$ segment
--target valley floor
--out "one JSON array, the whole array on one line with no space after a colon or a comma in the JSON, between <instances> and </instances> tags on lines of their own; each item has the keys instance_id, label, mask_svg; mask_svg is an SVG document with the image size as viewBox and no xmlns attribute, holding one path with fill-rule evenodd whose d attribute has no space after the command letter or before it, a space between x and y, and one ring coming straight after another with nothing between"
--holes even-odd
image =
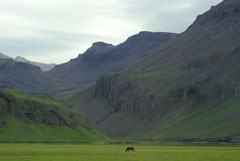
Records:
<instances>
[{"instance_id":1,"label":"valley floor","mask_svg":"<svg viewBox=\"0 0 240 161\"><path fill-rule=\"evenodd\" d=\"M62 144L0 144L0 161L236 161L240 160L240 147L224 147L202 146L170 146L148 145L139 145L133 146L136 148L136 152L125 152L125 148L129 145L98 145Z\"/></svg>"}]
</instances>

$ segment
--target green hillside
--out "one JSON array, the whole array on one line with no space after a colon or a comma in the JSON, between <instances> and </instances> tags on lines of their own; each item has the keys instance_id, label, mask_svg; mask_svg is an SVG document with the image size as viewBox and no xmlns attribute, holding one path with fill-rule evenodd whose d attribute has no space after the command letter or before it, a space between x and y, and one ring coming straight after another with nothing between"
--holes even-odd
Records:
<instances>
[{"instance_id":1,"label":"green hillside","mask_svg":"<svg viewBox=\"0 0 240 161\"><path fill-rule=\"evenodd\" d=\"M0 89L0 141L9 142L7 141L34 142L89 142L108 141L109 139L93 127L94 126L79 113L71 110L70 110L64 106L47 96L36 96L24 95L16 91L5 89Z\"/></svg>"},{"instance_id":2,"label":"green hillside","mask_svg":"<svg viewBox=\"0 0 240 161\"><path fill-rule=\"evenodd\" d=\"M199 16L193 24L185 31L159 49L159 51L143 60L127 66L115 72L103 76L97 81L95 85L88 90L77 92L64 101L80 111L100 129L109 136L121 139L142 140L156 140L163 139L182 140L187 139L222 140L230 138L238 141L240 133L240 109L239 105L240 69L240 44L240 30L239 11L240 1L228 1L226 0L217 6L213 7L207 12ZM85 100L77 104L77 100Z\"/></svg>"},{"instance_id":3,"label":"green hillside","mask_svg":"<svg viewBox=\"0 0 240 161\"><path fill-rule=\"evenodd\" d=\"M149 120L143 119L132 110L126 111L122 111L112 114L111 111L112 107L103 99L89 102L87 100L85 103L81 102L77 105L76 102L87 96L77 95L66 101L70 104L73 102L72 107L81 111L92 121L94 122L96 126L109 136L115 139L124 140L161 140L165 139L176 140L176 141L184 139L189 140L218 140L230 138L234 141L238 141L240 138L240 107L240 94L225 100L215 100L210 103L199 103L198 97L194 97L181 107L171 110L160 119L156 120Z\"/></svg>"}]
</instances>

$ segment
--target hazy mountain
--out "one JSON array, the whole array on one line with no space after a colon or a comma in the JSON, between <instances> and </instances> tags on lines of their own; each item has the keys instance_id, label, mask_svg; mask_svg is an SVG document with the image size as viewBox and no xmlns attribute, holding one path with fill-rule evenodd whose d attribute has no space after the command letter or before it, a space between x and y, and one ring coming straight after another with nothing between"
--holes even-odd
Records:
<instances>
[{"instance_id":1,"label":"hazy mountain","mask_svg":"<svg viewBox=\"0 0 240 161\"><path fill-rule=\"evenodd\" d=\"M76 142L99 141L104 141L109 139L95 129L93 125L79 113L71 110L56 102L49 97L45 96L40 97L24 95L18 92L11 90L6 90L0 89L0 141L20 141L24 142L28 141L47 142Z\"/></svg>"},{"instance_id":2,"label":"hazy mountain","mask_svg":"<svg viewBox=\"0 0 240 161\"><path fill-rule=\"evenodd\" d=\"M231 138L238 141L240 137L240 122L239 103L240 95L239 91L240 83L240 0L226 0L221 3L202 15L198 16L195 22L186 31L179 35L174 39L164 45L156 52L142 61L132 64L116 72L102 76L97 82L95 86L72 94L70 98L66 98L65 102L80 110L106 134L113 137L126 137L126 139L167 139L178 140L191 139L195 138L208 140L214 138L221 141L227 138ZM59 97L65 98L64 94Z\"/></svg>"},{"instance_id":3,"label":"hazy mountain","mask_svg":"<svg viewBox=\"0 0 240 161\"><path fill-rule=\"evenodd\" d=\"M80 54L77 59L73 59L67 63L56 66L55 68L48 72L50 75L62 80L72 82L82 86L94 82L98 78L104 74L117 69L122 66L141 59L151 54L163 44L176 36L176 34L170 33L159 33L145 32L141 32L138 34L130 37L124 42L116 46L102 42L97 42L92 45L84 54Z\"/></svg>"},{"instance_id":4,"label":"hazy mountain","mask_svg":"<svg viewBox=\"0 0 240 161\"><path fill-rule=\"evenodd\" d=\"M1 53L0 54L0 58L5 59L12 59L12 58Z\"/></svg>"},{"instance_id":5,"label":"hazy mountain","mask_svg":"<svg viewBox=\"0 0 240 161\"><path fill-rule=\"evenodd\" d=\"M30 61L23 57L19 56L18 56L15 58L10 57L1 53L0 54L0 58L5 59L11 59L17 62L22 62L34 65L35 66L41 67L39 68L43 71L48 71L52 69L57 65L55 64L47 64L36 62L34 62Z\"/></svg>"},{"instance_id":6,"label":"hazy mountain","mask_svg":"<svg viewBox=\"0 0 240 161\"><path fill-rule=\"evenodd\" d=\"M41 70L44 71L48 71L52 69L57 65L55 64L43 64L45 63L34 62L30 61L23 57L19 56L14 59L14 60L18 62L22 62L32 64L32 65L40 67Z\"/></svg>"},{"instance_id":7,"label":"hazy mountain","mask_svg":"<svg viewBox=\"0 0 240 161\"><path fill-rule=\"evenodd\" d=\"M6 88L18 90L25 93L44 94L54 94L59 91L69 90L70 89L74 89L75 86L71 84L68 84L62 81L54 79L55 78L50 77L43 72L41 70L39 67L31 65L31 64L21 62L17 62L11 59L1 59L0 57L0 88Z\"/></svg>"}]
</instances>

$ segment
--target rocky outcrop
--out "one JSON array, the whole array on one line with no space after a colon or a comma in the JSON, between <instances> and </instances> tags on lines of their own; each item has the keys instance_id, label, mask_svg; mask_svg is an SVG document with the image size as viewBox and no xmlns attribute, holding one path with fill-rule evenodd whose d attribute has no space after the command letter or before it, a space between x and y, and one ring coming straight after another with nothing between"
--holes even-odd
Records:
<instances>
[{"instance_id":1,"label":"rocky outcrop","mask_svg":"<svg viewBox=\"0 0 240 161\"><path fill-rule=\"evenodd\" d=\"M226 80L222 82L217 82L212 84L207 87L203 87L215 80L210 76L200 79L200 78L190 83L189 82L183 86L176 87L170 90L166 91L159 91L159 93L153 93L150 89L146 88L139 88L139 86L135 80L131 80L129 76L125 74L119 73L114 73L102 76L97 82L95 86L92 88L92 92L89 98L89 103L95 99L103 99L107 101L111 110L113 114L121 111L122 112L131 110L137 115L143 119L150 120L158 120L169 112L177 108L184 106L189 103L194 98L199 104L210 103L214 100L221 100L223 101L235 95L237 91L234 82Z\"/></svg>"},{"instance_id":2,"label":"rocky outcrop","mask_svg":"<svg viewBox=\"0 0 240 161\"><path fill-rule=\"evenodd\" d=\"M107 101L112 109L112 113L116 113L120 111L122 112L131 110L137 115L144 119L149 120L157 120L169 111L171 110L170 105L178 103L182 99L183 95L172 95L171 99L168 94L165 96L161 95L155 95L148 90L135 90L139 87L135 81L131 80L126 76L117 74L113 74L111 75L106 75L102 77L97 81L96 86L92 90L92 92L89 101L91 101L94 99L99 99L99 98L107 100Z\"/></svg>"},{"instance_id":3,"label":"rocky outcrop","mask_svg":"<svg viewBox=\"0 0 240 161\"><path fill-rule=\"evenodd\" d=\"M87 50L85 53L85 55L89 55L94 54L102 53L112 49L114 46L112 44L108 44L103 42L96 42L94 43L93 43L91 47L88 49Z\"/></svg>"},{"instance_id":4,"label":"rocky outcrop","mask_svg":"<svg viewBox=\"0 0 240 161\"><path fill-rule=\"evenodd\" d=\"M216 6L212 6L211 10L210 10L202 15L199 15L194 23L191 27L197 27L207 25L210 23L218 23L224 21L226 22L223 22L227 25L232 25L230 24L238 23L240 18L240 4L239 0L226 0ZM221 27L220 25L219 27Z\"/></svg>"},{"instance_id":5,"label":"rocky outcrop","mask_svg":"<svg viewBox=\"0 0 240 161\"><path fill-rule=\"evenodd\" d=\"M28 120L30 120L34 122L40 122L45 123L49 125L64 125L72 127L77 126L81 126L85 128L90 129L92 128L91 124L81 115L79 113L72 111L65 107L58 105L50 104L46 104L39 102L31 100L22 100L15 98L15 97L5 93L1 92L0 93L0 128L3 128L6 124L7 126L7 118L8 116L17 117L27 121Z\"/></svg>"}]
</instances>

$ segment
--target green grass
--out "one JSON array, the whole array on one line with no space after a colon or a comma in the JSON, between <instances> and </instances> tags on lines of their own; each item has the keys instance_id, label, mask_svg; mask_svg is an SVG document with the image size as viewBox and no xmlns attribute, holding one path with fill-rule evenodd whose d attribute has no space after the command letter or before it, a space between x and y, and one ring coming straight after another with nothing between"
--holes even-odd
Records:
<instances>
[{"instance_id":1,"label":"green grass","mask_svg":"<svg viewBox=\"0 0 240 161\"><path fill-rule=\"evenodd\" d=\"M25 95L17 91L8 89L0 89L0 92L3 92L11 95L17 98L17 99L24 100L30 100L39 102L47 104L49 104L62 105L51 98L52 97L46 96L39 96Z\"/></svg>"},{"instance_id":2,"label":"green grass","mask_svg":"<svg viewBox=\"0 0 240 161\"><path fill-rule=\"evenodd\" d=\"M59 93L55 95L54 96L55 99L67 105L73 109L78 107L83 104L86 103L87 100L89 95L89 92L91 92L91 88L90 87L92 86L88 86L75 90L64 92Z\"/></svg>"},{"instance_id":3,"label":"green grass","mask_svg":"<svg viewBox=\"0 0 240 161\"><path fill-rule=\"evenodd\" d=\"M48 125L44 123L36 123L32 121L28 120L25 121L21 119L13 117L8 117L8 125L4 130L0 132L0 141L8 142L15 142L13 141L22 142L86 142L107 141L111 141L108 138L96 130L95 129L89 130L79 126L77 127L72 128L64 125Z\"/></svg>"},{"instance_id":4,"label":"green grass","mask_svg":"<svg viewBox=\"0 0 240 161\"><path fill-rule=\"evenodd\" d=\"M133 114L133 111L132 110L128 110L130 111L125 112L114 124L112 128L116 126L122 121L125 119L127 119L129 116Z\"/></svg>"},{"instance_id":5,"label":"green grass","mask_svg":"<svg viewBox=\"0 0 240 161\"><path fill-rule=\"evenodd\" d=\"M107 141L112 140L105 136L95 128L82 116L79 114L75 115L72 114L77 113L67 108L61 104L55 101L51 98L46 96L35 96L25 95L13 90L4 89L0 89L5 95L9 94L16 98L15 101L17 102L11 102L11 106L7 105L6 100L4 101L4 97L0 99L6 107L2 106L0 110L0 115L3 109L3 113L0 116L4 116L4 119L0 118L0 123L2 121L7 122L0 126L0 142L65 142L84 142ZM57 119L62 119L67 122L75 121L75 124L66 124L65 122L61 123ZM8 112L4 113L9 108L17 113L14 115ZM31 114L29 115L23 113L26 111L30 109L28 108L33 109ZM22 104L26 100L32 103L30 105ZM41 102L41 106L37 104ZM56 107L51 105L57 105ZM48 112L52 110L52 113ZM37 109L40 108L40 110Z\"/></svg>"},{"instance_id":6,"label":"green grass","mask_svg":"<svg viewBox=\"0 0 240 161\"><path fill-rule=\"evenodd\" d=\"M125 148L129 145L81 145L59 144L0 144L0 161L240 161L240 147L218 147L196 146L167 146L145 145L135 145L136 152L125 152Z\"/></svg>"},{"instance_id":7,"label":"green grass","mask_svg":"<svg viewBox=\"0 0 240 161\"><path fill-rule=\"evenodd\" d=\"M240 104L239 101L239 97L233 97L228 100L223 102L219 101L215 101L210 104L195 104L193 100L188 106L183 115L178 119L165 126L159 128L158 135L154 136L155 139L166 138L184 137L187 138L212 138L225 137L229 136L233 137L237 136L239 132L240 120L239 113L240 109L239 108Z\"/></svg>"}]
</instances>

